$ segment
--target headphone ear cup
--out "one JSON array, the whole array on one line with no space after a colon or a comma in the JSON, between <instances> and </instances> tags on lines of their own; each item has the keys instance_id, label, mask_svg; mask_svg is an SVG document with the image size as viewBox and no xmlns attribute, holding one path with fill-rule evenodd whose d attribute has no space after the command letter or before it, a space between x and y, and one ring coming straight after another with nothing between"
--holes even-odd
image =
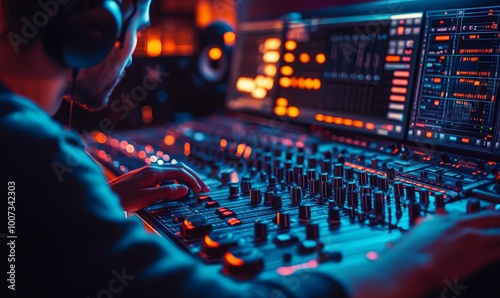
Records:
<instances>
[{"instance_id":1,"label":"headphone ear cup","mask_svg":"<svg viewBox=\"0 0 500 298\"><path fill-rule=\"evenodd\" d=\"M55 51L55 53L49 53L65 65L69 67L78 69L90 67L104 60L114 47L115 43L118 39L122 29L122 15L120 5L114 0L105 0L79 11L71 13L68 17L54 25L56 32L48 32L49 37L45 43L53 43L46 46L50 52Z\"/></svg>"}]
</instances>

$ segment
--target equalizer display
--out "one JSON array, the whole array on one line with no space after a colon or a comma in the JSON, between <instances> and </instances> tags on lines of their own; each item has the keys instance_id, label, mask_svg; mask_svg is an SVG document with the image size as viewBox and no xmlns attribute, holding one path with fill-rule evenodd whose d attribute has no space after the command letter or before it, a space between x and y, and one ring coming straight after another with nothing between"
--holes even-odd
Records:
<instances>
[{"instance_id":1,"label":"equalizer display","mask_svg":"<svg viewBox=\"0 0 500 298\"><path fill-rule=\"evenodd\" d=\"M282 21L262 21L264 22L242 23L239 27L237 47L233 61L232 75L230 84L231 88L228 93L227 107L232 110L256 112L260 114L271 114L275 97L275 83L278 65L281 58L282 38L284 26Z\"/></svg>"},{"instance_id":2,"label":"equalizer display","mask_svg":"<svg viewBox=\"0 0 500 298\"><path fill-rule=\"evenodd\" d=\"M428 142L443 146L490 152L500 150L498 120L498 104L500 48L500 32L498 28L500 13L500 6L494 7L433 11L427 12L420 65L421 69L409 132L409 141Z\"/></svg>"},{"instance_id":3,"label":"equalizer display","mask_svg":"<svg viewBox=\"0 0 500 298\"><path fill-rule=\"evenodd\" d=\"M274 111L275 115L290 117L297 121L339 129L403 139L407 122L407 116L411 98L412 76L416 68L418 51L422 22L422 12L402 15L377 15L308 20L290 25L284 47L283 64L280 70L279 89Z\"/></svg>"}]
</instances>

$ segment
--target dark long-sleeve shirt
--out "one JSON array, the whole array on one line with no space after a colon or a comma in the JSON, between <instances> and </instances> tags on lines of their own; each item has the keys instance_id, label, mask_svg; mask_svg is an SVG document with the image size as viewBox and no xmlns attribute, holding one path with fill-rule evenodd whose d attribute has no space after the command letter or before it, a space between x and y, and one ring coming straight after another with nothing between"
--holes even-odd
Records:
<instances>
[{"instance_id":1,"label":"dark long-sleeve shirt","mask_svg":"<svg viewBox=\"0 0 500 298\"><path fill-rule=\"evenodd\" d=\"M64 129L31 100L16 95L0 84L0 142L1 192L15 222L7 234L18 238L2 238L2 249L7 249L2 257L14 254L1 269L4 274L14 267L14 282L6 281L16 291L8 290L13 297L262 297L345 297L343 289L334 279L316 272L311 277L292 288L281 277L267 282L238 282L217 272L214 266L206 266L180 249L172 242L146 232L139 220L126 219L118 197L109 187L99 167L84 151L80 137L76 133ZM8 185L15 190L7 196ZM4 227L0 231L4 231L7 221L2 221ZM15 245L4 245L4 241Z\"/></svg>"}]
</instances>

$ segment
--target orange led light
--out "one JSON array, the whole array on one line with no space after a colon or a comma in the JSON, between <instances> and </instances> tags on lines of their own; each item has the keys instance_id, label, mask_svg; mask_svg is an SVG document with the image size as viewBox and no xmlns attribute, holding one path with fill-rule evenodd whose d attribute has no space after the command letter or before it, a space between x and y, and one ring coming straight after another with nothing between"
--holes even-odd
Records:
<instances>
[{"instance_id":1,"label":"orange led light","mask_svg":"<svg viewBox=\"0 0 500 298\"><path fill-rule=\"evenodd\" d=\"M299 58L300 62L305 63L303 64L310 62L310 55L307 53L303 53L301 54L300 54Z\"/></svg>"},{"instance_id":2,"label":"orange led light","mask_svg":"<svg viewBox=\"0 0 500 298\"><path fill-rule=\"evenodd\" d=\"M252 92L252 96L255 98L260 99L264 99L267 95L267 90L263 88L257 88Z\"/></svg>"},{"instance_id":3,"label":"orange led light","mask_svg":"<svg viewBox=\"0 0 500 298\"><path fill-rule=\"evenodd\" d=\"M363 121L361 121L357 120L353 122L353 125L358 128L363 128L364 126L364 125Z\"/></svg>"},{"instance_id":4,"label":"orange led light","mask_svg":"<svg viewBox=\"0 0 500 298\"><path fill-rule=\"evenodd\" d=\"M164 144L168 146L174 145L175 141L175 137L171 135L166 135L164 139Z\"/></svg>"},{"instance_id":5,"label":"orange led light","mask_svg":"<svg viewBox=\"0 0 500 298\"><path fill-rule=\"evenodd\" d=\"M152 39L148 39L146 46L146 52L148 56L152 57L156 57L160 55L162 51L162 44L159 38L150 38Z\"/></svg>"},{"instance_id":6,"label":"orange led light","mask_svg":"<svg viewBox=\"0 0 500 298\"><path fill-rule=\"evenodd\" d=\"M293 106L290 106L287 111L288 116L292 118L295 118L299 116L300 115L300 111L297 107Z\"/></svg>"},{"instance_id":7,"label":"orange led light","mask_svg":"<svg viewBox=\"0 0 500 298\"><path fill-rule=\"evenodd\" d=\"M224 33L223 38L226 45L233 45L235 43L236 39L236 34L233 32L229 31L229 32Z\"/></svg>"},{"instance_id":8,"label":"orange led light","mask_svg":"<svg viewBox=\"0 0 500 298\"><path fill-rule=\"evenodd\" d=\"M282 106L284 107L288 106L288 100L285 98L278 98L276 102L277 107L278 106Z\"/></svg>"},{"instance_id":9,"label":"orange led light","mask_svg":"<svg viewBox=\"0 0 500 298\"><path fill-rule=\"evenodd\" d=\"M373 123L366 123L366 128L369 130L374 130L375 128L375 124Z\"/></svg>"},{"instance_id":10,"label":"orange led light","mask_svg":"<svg viewBox=\"0 0 500 298\"><path fill-rule=\"evenodd\" d=\"M94 138L98 143L103 144L106 142L107 138L105 134L101 132L97 132L94 137Z\"/></svg>"},{"instance_id":11,"label":"orange led light","mask_svg":"<svg viewBox=\"0 0 500 298\"><path fill-rule=\"evenodd\" d=\"M241 266L245 263L239 258L235 257L232 253L228 252L227 251L224 257L227 263L228 263L234 266Z\"/></svg>"},{"instance_id":12,"label":"orange led light","mask_svg":"<svg viewBox=\"0 0 500 298\"><path fill-rule=\"evenodd\" d=\"M240 77L237 82L236 85L237 90L241 92L246 92L250 93L254 91L256 87L256 85L254 79L246 77Z\"/></svg>"},{"instance_id":13,"label":"orange led light","mask_svg":"<svg viewBox=\"0 0 500 298\"><path fill-rule=\"evenodd\" d=\"M265 40L264 46L265 50L277 50L280 48L281 44L281 40L278 38L269 38Z\"/></svg>"},{"instance_id":14,"label":"orange led light","mask_svg":"<svg viewBox=\"0 0 500 298\"><path fill-rule=\"evenodd\" d=\"M185 221L184 219L184 224L185 228L189 229L190 230L195 229L195 226L190 222L186 219Z\"/></svg>"},{"instance_id":15,"label":"orange led light","mask_svg":"<svg viewBox=\"0 0 500 298\"><path fill-rule=\"evenodd\" d=\"M138 153L138 157L142 159L146 158L146 152L145 151L141 151Z\"/></svg>"},{"instance_id":16,"label":"orange led light","mask_svg":"<svg viewBox=\"0 0 500 298\"><path fill-rule=\"evenodd\" d=\"M217 47L213 47L208 51L208 55L211 60L216 61L220 60L222 56L222 51L221 49Z\"/></svg>"},{"instance_id":17,"label":"orange led light","mask_svg":"<svg viewBox=\"0 0 500 298\"><path fill-rule=\"evenodd\" d=\"M294 70L291 66L283 66L281 69L281 74L285 76L291 76L293 74Z\"/></svg>"},{"instance_id":18,"label":"orange led light","mask_svg":"<svg viewBox=\"0 0 500 298\"><path fill-rule=\"evenodd\" d=\"M274 109L275 114L279 116L283 116L286 115L287 109L286 107L280 106L276 106Z\"/></svg>"},{"instance_id":19,"label":"orange led light","mask_svg":"<svg viewBox=\"0 0 500 298\"><path fill-rule=\"evenodd\" d=\"M426 137L428 138L432 138L433 135L432 132L426 132Z\"/></svg>"},{"instance_id":20,"label":"orange led light","mask_svg":"<svg viewBox=\"0 0 500 298\"><path fill-rule=\"evenodd\" d=\"M291 85L291 79L287 77L283 77L281 78L280 78L279 82L281 87L285 88L289 88Z\"/></svg>"},{"instance_id":21,"label":"orange led light","mask_svg":"<svg viewBox=\"0 0 500 298\"><path fill-rule=\"evenodd\" d=\"M446 35L442 36L436 36L435 40L438 41L448 41L450 40L450 36L449 35Z\"/></svg>"},{"instance_id":22,"label":"orange led light","mask_svg":"<svg viewBox=\"0 0 500 298\"><path fill-rule=\"evenodd\" d=\"M320 53L316 55L316 62L321 65L322 63L323 65L326 61L326 57L325 54L321 53Z\"/></svg>"},{"instance_id":23,"label":"orange led light","mask_svg":"<svg viewBox=\"0 0 500 298\"><path fill-rule=\"evenodd\" d=\"M280 57L280 56L279 52L275 51L269 51L264 53L263 58L264 62L269 63L276 63L279 61Z\"/></svg>"},{"instance_id":24,"label":"orange led light","mask_svg":"<svg viewBox=\"0 0 500 298\"><path fill-rule=\"evenodd\" d=\"M288 63L293 63L295 60L295 56L291 53L286 53L284 56L284 61Z\"/></svg>"},{"instance_id":25,"label":"orange led light","mask_svg":"<svg viewBox=\"0 0 500 298\"><path fill-rule=\"evenodd\" d=\"M333 123L334 121L334 117L332 116L325 116L324 121L327 123Z\"/></svg>"},{"instance_id":26,"label":"orange led light","mask_svg":"<svg viewBox=\"0 0 500 298\"><path fill-rule=\"evenodd\" d=\"M237 156L240 157L243 153L246 146L245 144L239 144L237 147Z\"/></svg>"},{"instance_id":27,"label":"orange led light","mask_svg":"<svg viewBox=\"0 0 500 298\"><path fill-rule=\"evenodd\" d=\"M292 51L296 49L297 47L297 43L295 41L291 40L290 40L285 43L285 49L290 50L288 51Z\"/></svg>"},{"instance_id":28,"label":"orange led light","mask_svg":"<svg viewBox=\"0 0 500 298\"><path fill-rule=\"evenodd\" d=\"M248 159L251 155L252 151L251 147L246 147L244 151L244 155L243 155L245 159Z\"/></svg>"},{"instance_id":29,"label":"orange led light","mask_svg":"<svg viewBox=\"0 0 500 298\"><path fill-rule=\"evenodd\" d=\"M228 143L226 139L221 139L220 144L221 147L225 148L226 147Z\"/></svg>"},{"instance_id":30,"label":"orange led light","mask_svg":"<svg viewBox=\"0 0 500 298\"><path fill-rule=\"evenodd\" d=\"M191 148L190 143L186 142L184 145L184 154L185 156L189 156L190 154L190 150Z\"/></svg>"},{"instance_id":31,"label":"orange led light","mask_svg":"<svg viewBox=\"0 0 500 298\"><path fill-rule=\"evenodd\" d=\"M386 56L386 62L399 62L401 61L401 57L400 56L392 55L388 55L390 56Z\"/></svg>"},{"instance_id":32,"label":"orange led light","mask_svg":"<svg viewBox=\"0 0 500 298\"><path fill-rule=\"evenodd\" d=\"M315 120L320 122L324 121L325 118L323 114L316 114L315 116Z\"/></svg>"},{"instance_id":33,"label":"orange led light","mask_svg":"<svg viewBox=\"0 0 500 298\"><path fill-rule=\"evenodd\" d=\"M314 90L318 90L320 89L322 84L320 79L317 79L317 78L313 80L313 88Z\"/></svg>"},{"instance_id":34,"label":"orange led light","mask_svg":"<svg viewBox=\"0 0 500 298\"><path fill-rule=\"evenodd\" d=\"M220 246L220 244L210 238L209 235L205 235L204 240L205 245L212 248L216 248Z\"/></svg>"},{"instance_id":35,"label":"orange led light","mask_svg":"<svg viewBox=\"0 0 500 298\"><path fill-rule=\"evenodd\" d=\"M272 64L269 64L264 67L264 74L270 77L274 77L275 76L277 72L277 68L276 66Z\"/></svg>"}]
</instances>

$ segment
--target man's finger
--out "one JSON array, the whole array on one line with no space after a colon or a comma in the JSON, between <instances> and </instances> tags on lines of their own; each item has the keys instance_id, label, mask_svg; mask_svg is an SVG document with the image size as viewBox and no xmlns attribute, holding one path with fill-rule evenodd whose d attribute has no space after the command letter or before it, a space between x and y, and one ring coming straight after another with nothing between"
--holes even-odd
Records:
<instances>
[{"instance_id":1,"label":"man's finger","mask_svg":"<svg viewBox=\"0 0 500 298\"><path fill-rule=\"evenodd\" d=\"M460 224L462 226L469 226L477 228L489 228L500 227L500 212L494 211L485 211L466 215L461 219Z\"/></svg>"},{"instance_id":2,"label":"man's finger","mask_svg":"<svg viewBox=\"0 0 500 298\"><path fill-rule=\"evenodd\" d=\"M184 163L182 162L180 162L177 164L183 168L195 178L202 188L201 192L206 192L210 191L210 189L209 187L197 173L191 168Z\"/></svg>"},{"instance_id":3,"label":"man's finger","mask_svg":"<svg viewBox=\"0 0 500 298\"><path fill-rule=\"evenodd\" d=\"M153 167L149 168L153 171L154 175L154 179L159 182L167 180L176 180L181 182L192 189L196 192L200 192L202 189L201 185L198 182L196 178L183 168L169 167L163 168Z\"/></svg>"}]
</instances>

